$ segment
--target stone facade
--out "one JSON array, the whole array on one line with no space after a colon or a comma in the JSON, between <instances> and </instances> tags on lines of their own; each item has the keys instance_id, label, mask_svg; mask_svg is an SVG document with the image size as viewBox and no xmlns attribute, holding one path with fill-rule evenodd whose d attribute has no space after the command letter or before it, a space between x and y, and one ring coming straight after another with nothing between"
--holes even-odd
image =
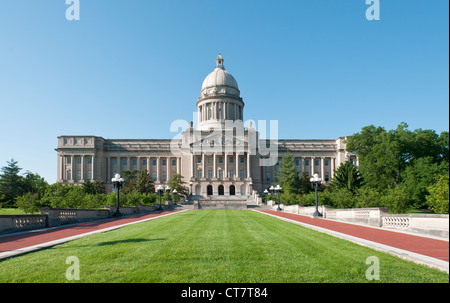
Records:
<instances>
[{"instance_id":1,"label":"stone facade","mask_svg":"<svg viewBox=\"0 0 450 303\"><path fill-rule=\"evenodd\" d=\"M173 174L181 174L194 195L204 197L233 196L250 197L255 191L259 193L276 182L275 175L279 162L285 153L290 152L295 159L296 166L299 173L305 172L311 176L316 173L328 183L333 176L333 171L348 158L356 164L358 160L355 155L345 151L345 137L327 140L271 140L259 139L259 133L252 126L250 122L248 127L244 128L244 103L235 79L224 68L223 59L219 54L214 71L208 75L202 85L201 94L197 101L198 119L197 127L193 128L193 122L175 139L156 140L152 139L106 139L96 136L58 136L58 181L79 184L87 179L104 181L108 192L112 190L111 179L115 174L125 170L147 170L156 185L165 185Z\"/></svg>"}]
</instances>

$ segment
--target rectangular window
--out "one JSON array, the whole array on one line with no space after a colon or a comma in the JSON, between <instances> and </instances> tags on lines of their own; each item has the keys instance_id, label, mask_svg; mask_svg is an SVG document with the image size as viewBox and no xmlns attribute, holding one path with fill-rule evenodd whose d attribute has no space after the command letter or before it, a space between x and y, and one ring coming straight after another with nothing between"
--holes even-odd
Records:
<instances>
[{"instance_id":1,"label":"rectangular window","mask_svg":"<svg viewBox=\"0 0 450 303\"><path fill-rule=\"evenodd\" d=\"M155 159L152 160L152 165L155 166L157 165L157 160Z\"/></svg>"},{"instance_id":2,"label":"rectangular window","mask_svg":"<svg viewBox=\"0 0 450 303\"><path fill-rule=\"evenodd\" d=\"M240 163L243 164L244 164L245 160L245 157L240 157Z\"/></svg>"},{"instance_id":3,"label":"rectangular window","mask_svg":"<svg viewBox=\"0 0 450 303\"><path fill-rule=\"evenodd\" d=\"M156 181L157 179L157 175L155 171L153 174L152 172L152 177L153 181Z\"/></svg>"},{"instance_id":4,"label":"rectangular window","mask_svg":"<svg viewBox=\"0 0 450 303\"><path fill-rule=\"evenodd\" d=\"M137 165L137 159L133 159L132 162L132 164L135 168Z\"/></svg>"},{"instance_id":5,"label":"rectangular window","mask_svg":"<svg viewBox=\"0 0 450 303\"><path fill-rule=\"evenodd\" d=\"M325 160L324 162L325 166L329 166L329 160Z\"/></svg>"},{"instance_id":6,"label":"rectangular window","mask_svg":"<svg viewBox=\"0 0 450 303\"><path fill-rule=\"evenodd\" d=\"M81 171L78 171L77 176L78 174L78 180L79 180L83 179L81 177Z\"/></svg>"},{"instance_id":7,"label":"rectangular window","mask_svg":"<svg viewBox=\"0 0 450 303\"><path fill-rule=\"evenodd\" d=\"M230 156L229 163L234 163L234 159L235 158L231 157Z\"/></svg>"},{"instance_id":8,"label":"rectangular window","mask_svg":"<svg viewBox=\"0 0 450 303\"><path fill-rule=\"evenodd\" d=\"M143 163L143 166L146 166L147 165L147 161L145 158L142 163Z\"/></svg>"},{"instance_id":9,"label":"rectangular window","mask_svg":"<svg viewBox=\"0 0 450 303\"><path fill-rule=\"evenodd\" d=\"M319 160L315 160L314 163L315 166L319 166Z\"/></svg>"},{"instance_id":10,"label":"rectangular window","mask_svg":"<svg viewBox=\"0 0 450 303\"><path fill-rule=\"evenodd\" d=\"M219 170L219 179L223 179L223 170Z\"/></svg>"},{"instance_id":11,"label":"rectangular window","mask_svg":"<svg viewBox=\"0 0 450 303\"><path fill-rule=\"evenodd\" d=\"M305 160L305 166L309 166L309 160Z\"/></svg>"},{"instance_id":12,"label":"rectangular window","mask_svg":"<svg viewBox=\"0 0 450 303\"><path fill-rule=\"evenodd\" d=\"M92 163L92 158L88 158L88 164L91 165Z\"/></svg>"},{"instance_id":13,"label":"rectangular window","mask_svg":"<svg viewBox=\"0 0 450 303\"><path fill-rule=\"evenodd\" d=\"M295 161L295 165L298 167L300 164L298 159L296 160Z\"/></svg>"},{"instance_id":14,"label":"rectangular window","mask_svg":"<svg viewBox=\"0 0 450 303\"><path fill-rule=\"evenodd\" d=\"M329 174L327 173L325 173L325 181L328 182L329 180Z\"/></svg>"},{"instance_id":15,"label":"rectangular window","mask_svg":"<svg viewBox=\"0 0 450 303\"><path fill-rule=\"evenodd\" d=\"M67 157L66 160L67 158L67 164L71 164L71 157Z\"/></svg>"},{"instance_id":16,"label":"rectangular window","mask_svg":"<svg viewBox=\"0 0 450 303\"><path fill-rule=\"evenodd\" d=\"M165 162L167 162L164 158L162 161L162 166L166 166L167 163Z\"/></svg>"},{"instance_id":17,"label":"rectangular window","mask_svg":"<svg viewBox=\"0 0 450 303\"><path fill-rule=\"evenodd\" d=\"M245 179L245 171L246 170L242 169L240 171L240 177L241 179Z\"/></svg>"},{"instance_id":18,"label":"rectangular window","mask_svg":"<svg viewBox=\"0 0 450 303\"><path fill-rule=\"evenodd\" d=\"M202 171L200 170L197 171L197 176L199 179L202 178Z\"/></svg>"},{"instance_id":19,"label":"rectangular window","mask_svg":"<svg viewBox=\"0 0 450 303\"><path fill-rule=\"evenodd\" d=\"M175 159L173 160L172 161L172 166L176 166L176 164L177 160Z\"/></svg>"},{"instance_id":20,"label":"rectangular window","mask_svg":"<svg viewBox=\"0 0 450 303\"><path fill-rule=\"evenodd\" d=\"M117 159L113 159L112 162L112 164L113 166L117 166Z\"/></svg>"},{"instance_id":21,"label":"rectangular window","mask_svg":"<svg viewBox=\"0 0 450 303\"><path fill-rule=\"evenodd\" d=\"M201 157L197 157L197 163L201 163L202 162L202 158Z\"/></svg>"},{"instance_id":22,"label":"rectangular window","mask_svg":"<svg viewBox=\"0 0 450 303\"><path fill-rule=\"evenodd\" d=\"M70 169L68 172L67 170L67 180L71 180L72 178Z\"/></svg>"},{"instance_id":23,"label":"rectangular window","mask_svg":"<svg viewBox=\"0 0 450 303\"><path fill-rule=\"evenodd\" d=\"M122 165L125 166L127 165L127 159L123 159L122 161Z\"/></svg>"},{"instance_id":24,"label":"rectangular window","mask_svg":"<svg viewBox=\"0 0 450 303\"><path fill-rule=\"evenodd\" d=\"M208 177L209 179L213 178L213 172L210 168L210 170L208 170Z\"/></svg>"},{"instance_id":25,"label":"rectangular window","mask_svg":"<svg viewBox=\"0 0 450 303\"><path fill-rule=\"evenodd\" d=\"M230 172L229 176L230 175L231 180L232 179L234 178L234 170L230 170L229 174Z\"/></svg>"},{"instance_id":26,"label":"rectangular window","mask_svg":"<svg viewBox=\"0 0 450 303\"><path fill-rule=\"evenodd\" d=\"M352 158L350 158L350 162L353 164L354 163L354 159Z\"/></svg>"},{"instance_id":27,"label":"rectangular window","mask_svg":"<svg viewBox=\"0 0 450 303\"><path fill-rule=\"evenodd\" d=\"M162 173L162 180L164 183L167 179L167 174L166 173Z\"/></svg>"},{"instance_id":28,"label":"rectangular window","mask_svg":"<svg viewBox=\"0 0 450 303\"><path fill-rule=\"evenodd\" d=\"M208 157L208 162L210 165L213 161L213 158L212 157Z\"/></svg>"},{"instance_id":29,"label":"rectangular window","mask_svg":"<svg viewBox=\"0 0 450 303\"><path fill-rule=\"evenodd\" d=\"M223 157L219 157L219 163L223 163Z\"/></svg>"},{"instance_id":30,"label":"rectangular window","mask_svg":"<svg viewBox=\"0 0 450 303\"><path fill-rule=\"evenodd\" d=\"M81 157L77 157L77 163L80 164L81 164Z\"/></svg>"},{"instance_id":31,"label":"rectangular window","mask_svg":"<svg viewBox=\"0 0 450 303\"><path fill-rule=\"evenodd\" d=\"M270 182L271 178L271 174L270 173L266 173L266 181L269 182Z\"/></svg>"}]
</instances>

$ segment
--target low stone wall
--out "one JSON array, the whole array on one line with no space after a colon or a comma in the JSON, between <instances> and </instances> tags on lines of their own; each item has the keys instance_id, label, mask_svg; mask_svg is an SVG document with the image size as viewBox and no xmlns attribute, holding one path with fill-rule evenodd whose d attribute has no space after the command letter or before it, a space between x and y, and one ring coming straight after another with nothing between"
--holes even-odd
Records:
<instances>
[{"instance_id":1,"label":"low stone wall","mask_svg":"<svg viewBox=\"0 0 450 303\"><path fill-rule=\"evenodd\" d=\"M210 202L195 200L194 203L194 209L247 209L247 204L242 202L230 201L216 201Z\"/></svg>"},{"instance_id":2,"label":"low stone wall","mask_svg":"<svg viewBox=\"0 0 450 303\"><path fill-rule=\"evenodd\" d=\"M449 238L449 215L429 214L388 214L388 208L362 208L340 209L332 209L328 206L319 206L318 209L323 216L323 218L384 228L410 232L420 234L440 237ZM279 204L283 212L312 216L315 211L315 206L311 206L303 207L299 205L287 205ZM268 201L267 205L275 211L278 207L275 201Z\"/></svg>"},{"instance_id":3,"label":"low stone wall","mask_svg":"<svg viewBox=\"0 0 450 303\"><path fill-rule=\"evenodd\" d=\"M10 233L30 230L48 227L54 227L69 224L86 222L110 218L116 213L116 206L104 206L106 209L69 209L43 208L39 209L41 213L40 215L0 215L0 234ZM154 206L144 205L139 205L135 207L120 207L120 213L123 215L130 215L155 211L159 208L159 204ZM168 209L172 203L167 203L167 205L162 204L162 209Z\"/></svg>"},{"instance_id":4,"label":"low stone wall","mask_svg":"<svg viewBox=\"0 0 450 303\"><path fill-rule=\"evenodd\" d=\"M45 208L41 208L40 211L42 215L47 215L48 219L48 226L53 227L68 224L78 223L92 221L101 219L105 219L110 217L110 210L102 210L80 209L67 209Z\"/></svg>"},{"instance_id":5,"label":"low stone wall","mask_svg":"<svg viewBox=\"0 0 450 303\"><path fill-rule=\"evenodd\" d=\"M31 230L36 229L48 227L47 215L0 215L0 234Z\"/></svg>"},{"instance_id":6,"label":"low stone wall","mask_svg":"<svg viewBox=\"0 0 450 303\"><path fill-rule=\"evenodd\" d=\"M449 215L429 214L385 214L382 219L382 227L390 229L394 229L411 232L429 235L447 238L449 238Z\"/></svg>"}]
</instances>

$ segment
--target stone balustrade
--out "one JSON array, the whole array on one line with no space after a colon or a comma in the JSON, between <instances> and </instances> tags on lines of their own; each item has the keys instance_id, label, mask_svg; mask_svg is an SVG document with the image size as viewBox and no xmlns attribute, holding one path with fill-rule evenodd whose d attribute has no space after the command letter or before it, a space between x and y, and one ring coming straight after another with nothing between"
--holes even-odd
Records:
<instances>
[{"instance_id":1,"label":"stone balustrade","mask_svg":"<svg viewBox=\"0 0 450 303\"><path fill-rule=\"evenodd\" d=\"M388 208L362 208L340 209L332 209L328 206L321 206L317 207L323 218L347 222L403 231L426 235L435 236L449 239L449 215L429 214L388 214ZM280 204L281 211L303 215L312 216L315 211L315 206L286 205ZM267 205L274 210L278 209L275 201L268 201Z\"/></svg>"},{"instance_id":2,"label":"stone balustrade","mask_svg":"<svg viewBox=\"0 0 450 303\"><path fill-rule=\"evenodd\" d=\"M0 234L4 233L8 233L21 231L25 231L35 229L44 228L48 226L47 215L0 215Z\"/></svg>"}]
</instances>

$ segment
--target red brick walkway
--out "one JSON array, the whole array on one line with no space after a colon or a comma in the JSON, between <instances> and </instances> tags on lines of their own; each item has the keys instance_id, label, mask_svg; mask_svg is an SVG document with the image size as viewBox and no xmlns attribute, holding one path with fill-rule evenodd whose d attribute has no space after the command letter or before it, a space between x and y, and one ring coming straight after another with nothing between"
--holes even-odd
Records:
<instances>
[{"instance_id":1,"label":"red brick walkway","mask_svg":"<svg viewBox=\"0 0 450 303\"><path fill-rule=\"evenodd\" d=\"M449 262L449 242L430 238L391 231L340 222L318 218L268 210L257 210L263 213L274 215L307 224L323 228L345 234L370 241L386 245L419 254L435 258Z\"/></svg>"},{"instance_id":2,"label":"red brick walkway","mask_svg":"<svg viewBox=\"0 0 450 303\"><path fill-rule=\"evenodd\" d=\"M164 211L133 216L122 217L104 220L78 224L69 226L64 226L55 228L32 231L13 235L0 236L0 254L2 253L37 245L69 237L71 237L103 229L152 218L155 218L164 215L179 212L179 210L173 211Z\"/></svg>"}]
</instances>

